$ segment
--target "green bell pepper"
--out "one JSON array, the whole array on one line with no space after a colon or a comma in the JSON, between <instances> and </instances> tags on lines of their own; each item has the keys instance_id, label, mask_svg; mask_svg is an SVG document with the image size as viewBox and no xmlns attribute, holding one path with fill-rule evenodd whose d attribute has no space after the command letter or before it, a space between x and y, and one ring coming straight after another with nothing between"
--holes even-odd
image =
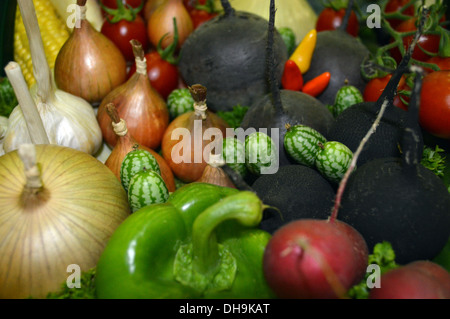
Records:
<instances>
[{"instance_id":1,"label":"green bell pepper","mask_svg":"<svg viewBox=\"0 0 450 319\"><path fill-rule=\"evenodd\" d=\"M218 298L225 299L275 298L265 280L262 265L264 251L271 235L257 228L262 218L262 212L265 207L259 198L252 192L239 190L203 183L190 183L175 191L165 203L151 205L143 208L130 215L115 231L104 250L97 265L96 280L97 298L146 299Z\"/></svg>"}]
</instances>

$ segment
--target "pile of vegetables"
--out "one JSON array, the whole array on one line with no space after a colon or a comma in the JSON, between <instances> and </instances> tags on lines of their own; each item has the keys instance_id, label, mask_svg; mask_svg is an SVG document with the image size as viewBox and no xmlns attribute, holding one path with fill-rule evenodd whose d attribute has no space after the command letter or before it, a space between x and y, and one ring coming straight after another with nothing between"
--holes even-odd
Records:
<instances>
[{"instance_id":1,"label":"pile of vegetables","mask_svg":"<svg viewBox=\"0 0 450 319\"><path fill-rule=\"evenodd\" d=\"M0 42L5 48L0 54L0 164L0 298L105 299L450 299L450 39L448 5L441 1L380 0L380 26L371 29L367 0L294 1L170 0L9 0L0 2ZM18 26L7 31L7 23Z\"/></svg>"}]
</instances>

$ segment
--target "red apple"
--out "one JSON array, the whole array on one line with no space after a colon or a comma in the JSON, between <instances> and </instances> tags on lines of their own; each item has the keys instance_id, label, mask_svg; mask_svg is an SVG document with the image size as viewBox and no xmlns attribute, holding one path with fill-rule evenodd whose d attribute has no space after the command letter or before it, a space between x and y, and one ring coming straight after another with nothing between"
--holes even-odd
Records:
<instances>
[{"instance_id":1,"label":"red apple","mask_svg":"<svg viewBox=\"0 0 450 319\"><path fill-rule=\"evenodd\" d=\"M362 280L365 274L368 260L368 250L365 240L355 229L343 222L336 220L332 221L312 219L299 219L284 225L275 232L266 247L263 264L265 277L269 285L279 298L309 298L318 299L345 298L349 288Z\"/></svg>"}]
</instances>

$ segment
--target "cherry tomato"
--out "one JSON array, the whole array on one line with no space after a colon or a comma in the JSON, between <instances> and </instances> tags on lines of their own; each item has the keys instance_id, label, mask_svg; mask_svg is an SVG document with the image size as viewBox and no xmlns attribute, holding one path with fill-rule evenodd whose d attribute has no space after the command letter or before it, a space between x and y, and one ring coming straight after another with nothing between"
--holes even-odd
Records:
<instances>
[{"instance_id":1,"label":"cherry tomato","mask_svg":"<svg viewBox=\"0 0 450 319\"><path fill-rule=\"evenodd\" d=\"M194 29L195 29L202 24L207 21L211 19L216 16L217 16L218 12L217 14L216 12L210 13L204 10L192 9L194 10L189 11L194 27Z\"/></svg>"},{"instance_id":2,"label":"cherry tomato","mask_svg":"<svg viewBox=\"0 0 450 319\"><path fill-rule=\"evenodd\" d=\"M440 69L441 70L450 70L450 57L446 57L434 56L426 61L426 63L432 63L437 65ZM424 68L424 70L428 73L434 72L433 71L433 70L428 68Z\"/></svg>"},{"instance_id":3,"label":"cherry tomato","mask_svg":"<svg viewBox=\"0 0 450 319\"><path fill-rule=\"evenodd\" d=\"M385 7L385 13L393 13L399 11L406 5L411 2L413 1L411 0L389 0ZM415 11L414 4L411 5L403 10L402 14L407 15L412 17L415 15ZM386 20L390 23L391 27L395 29L403 20L399 19L388 19Z\"/></svg>"},{"instance_id":4,"label":"cherry tomato","mask_svg":"<svg viewBox=\"0 0 450 319\"><path fill-rule=\"evenodd\" d=\"M318 17L316 24L316 30L317 32L329 30L334 30L338 28L342 23L343 17L344 19L346 9L344 8L337 10L337 11L330 7L325 7L321 12ZM359 30L359 22L356 15L354 11L351 11L346 31L353 36L357 37Z\"/></svg>"},{"instance_id":5,"label":"cherry tomato","mask_svg":"<svg viewBox=\"0 0 450 319\"><path fill-rule=\"evenodd\" d=\"M134 8L138 8L140 6L142 1L147 1L145 0L121 0L123 4L128 5ZM101 2L104 6L112 9L116 9L118 8L117 4L117 0L101 0Z\"/></svg>"},{"instance_id":6,"label":"cherry tomato","mask_svg":"<svg viewBox=\"0 0 450 319\"><path fill-rule=\"evenodd\" d=\"M421 97L419 115L419 121L423 129L435 136L446 139L450 139L450 70L442 70L430 73L424 76L422 83Z\"/></svg>"},{"instance_id":7,"label":"cherry tomato","mask_svg":"<svg viewBox=\"0 0 450 319\"><path fill-rule=\"evenodd\" d=\"M147 63L147 72L151 85L165 100L171 92L178 87L180 83L179 74L177 66L172 64L167 61L162 59L160 54L156 51L151 51L145 55ZM136 71L136 67L134 63L130 68L128 75L130 78Z\"/></svg>"},{"instance_id":8,"label":"cherry tomato","mask_svg":"<svg viewBox=\"0 0 450 319\"><path fill-rule=\"evenodd\" d=\"M133 61L135 59L130 41L134 39L138 40L142 45L145 52L149 46L149 41L147 33L147 29L145 23L143 19L140 15L137 15L134 21L121 20L115 23L112 23L107 20L102 24L101 33L103 34L113 41L122 53L127 61Z\"/></svg>"},{"instance_id":9,"label":"cherry tomato","mask_svg":"<svg viewBox=\"0 0 450 319\"><path fill-rule=\"evenodd\" d=\"M425 34L420 36L417 44L413 51L412 58L420 61L424 62L430 58L430 56L422 51L420 47L427 51L435 54L438 53L439 48L440 36L435 34ZM417 18L415 17L404 21L397 26L396 31L401 32L406 32L413 31L417 30L416 26L416 22ZM399 63L402 57L400 52L398 48L393 48L390 52L392 57ZM406 50L408 48L414 37L414 35L403 37L403 46Z\"/></svg>"},{"instance_id":10,"label":"cherry tomato","mask_svg":"<svg viewBox=\"0 0 450 319\"><path fill-rule=\"evenodd\" d=\"M389 74L384 77L371 79L366 85L363 94L364 101L370 102L374 102L378 100L392 76L392 74ZM394 98L394 105L407 111L407 106L403 103L398 94L396 94ZM405 88L405 80L403 76L398 84L397 89L399 91Z\"/></svg>"}]
</instances>

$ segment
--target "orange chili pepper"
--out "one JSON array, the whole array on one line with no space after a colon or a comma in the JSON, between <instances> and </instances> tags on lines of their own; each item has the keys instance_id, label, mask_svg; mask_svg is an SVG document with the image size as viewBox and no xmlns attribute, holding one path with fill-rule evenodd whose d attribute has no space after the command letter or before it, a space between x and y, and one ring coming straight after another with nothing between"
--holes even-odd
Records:
<instances>
[{"instance_id":1,"label":"orange chili pepper","mask_svg":"<svg viewBox=\"0 0 450 319\"><path fill-rule=\"evenodd\" d=\"M301 71L297 65L293 60L288 59L285 64L283 73L281 81L282 85L283 88L289 90L298 91L302 90L303 84L303 77Z\"/></svg>"},{"instance_id":2,"label":"orange chili pepper","mask_svg":"<svg viewBox=\"0 0 450 319\"><path fill-rule=\"evenodd\" d=\"M330 81L331 76L330 72L325 72L320 75L312 79L304 84L302 91L303 92L312 96L315 97L317 96L325 90L328 85Z\"/></svg>"}]
</instances>

